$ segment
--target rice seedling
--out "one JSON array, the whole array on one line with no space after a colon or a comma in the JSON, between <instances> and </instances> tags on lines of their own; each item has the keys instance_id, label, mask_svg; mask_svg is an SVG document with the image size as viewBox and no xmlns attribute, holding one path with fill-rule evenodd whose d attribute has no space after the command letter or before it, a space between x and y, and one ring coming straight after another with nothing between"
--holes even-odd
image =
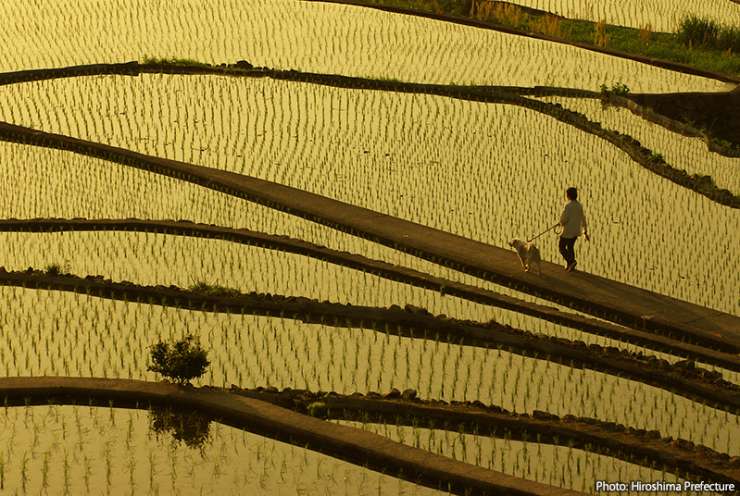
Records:
<instances>
[{"instance_id":1,"label":"rice seedling","mask_svg":"<svg viewBox=\"0 0 740 496\"><path fill-rule=\"evenodd\" d=\"M536 156L549 155L553 173L565 163L580 164L568 174L595 195L624 203L636 201L633 190L656 199L668 197L676 199L644 220L655 224L656 236L668 237L675 223L662 219L656 223L657 216L667 217L677 208L697 214L686 221L693 225L700 221L699 212L709 210L708 217L716 220L717 229L724 231L730 220L728 210L708 205L694 194L634 167L630 159L596 137L583 137L580 131L520 109L460 102L437 103L439 97L418 97L367 92L367 96L347 101L355 114L367 114L371 108L396 109L393 113L375 112L377 125L388 123L390 136L405 136L410 129L425 127L428 142L418 149L403 142L394 147L394 153L413 162L411 155L448 157L434 169L410 175L401 170L389 178L387 172L371 165L371 157L358 159L350 152L363 146L360 140L370 139L380 147L379 136L372 130L359 128L359 123L322 120L314 129L322 129L322 135L341 138L349 156L335 163L347 163L347 172L356 175L361 171L365 182L350 180L325 187L310 174L298 171L310 171L311 163L324 163L329 168L340 167L316 149L288 163L297 170L283 179L291 185L404 217L486 242L501 244L498 233L511 232L512 226L531 224L531 214L516 208L527 198L504 198L492 225L485 225L476 213L480 208L493 209L491 194L496 191L487 168L478 165L497 161L496 156L511 156L511 150L527 149L527 153L516 155L520 164L499 164L504 168L526 169L539 160ZM309 99L311 90L323 96L329 109L333 103L341 103L349 91L330 88L311 88L292 97L291 83L236 81L222 82L225 102L233 97L259 109L265 103L237 90L243 86L261 85L287 107L292 98ZM479 128L478 121L505 120L517 129L543 129L533 135L514 133L472 135L467 132L454 140L463 143L463 156L451 154L450 150L459 150L439 124L431 119L431 110L443 107L447 120L469 122L459 129ZM634 261L625 261L627 266L615 265L604 250L586 254L592 258L584 261L598 274L618 279L626 274L646 274ZM255 164L267 163L279 150L291 147L289 136L302 132L299 128L286 130L274 138L269 149L247 133L244 145L254 149ZM242 162L221 152L208 164L282 181L278 175L284 168L245 170ZM172 158L188 159L188 142L203 140L195 133L208 135L217 132L217 128L200 121L186 127L194 132L182 139L182 148ZM543 176L540 185L506 185L513 191L541 190L542 197L558 198L563 195L555 180ZM390 184L405 198L416 190L425 191L412 201L401 201L391 206L384 204L383 196L367 193ZM186 91L196 91L201 101L213 101L215 97L206 95L205 77L200 84L180 78L172 80ZM675 291L675 277L667 273L659 275L660 292L685 299L693 299ZM707 264L685 264L693 271L692 278L700 278L722 264L707 259ZM421 122L398 122L395 116L410 113L417 108L425 109ZM438 207L441 196L455 203L441 219ZM612 206L605 204L595 206L592 215L609 217ZM148 141L140 151L161 154L159 143ZM596 166L586 165L580 157L595 153L600 156ZM546 260L558 261L557 250L548 248L542 252ZM556 154L550 153L563 139L567 135L570 143ZM683 291L698 296L707 294L689 286ZM293 113L276 108L272 117L277 121L283 113ZM131 98L150 98L156 89ZM631 91L641 91L629 81L622 79ZM640 244L617 235L619 240L634 246ZM227 129L244 128L236 122L227 124ZM688 244L676 253L685 254L691 249ZM165 109L168 104L158 101L151 104ZM383 138L383 148L388 148L388 139ZM477 188L475 184L488 184L487 188ZM209 142L219 142L216 134ZM421 108L413 102L425 102ZM263 112L273 112L268 105ZM367 183L375 186L364 190ZM498 149L492 157L492 147Z\"/></svg>"},{"instance_id":2,"label":"rice seedling","mask_svg":"<svg viewBox=\"0 0 740 496\"><path fill-rule=\"evenodd\" d=\"M564 171L602 198L614 199L593 209L601 218L617 204L631 206L675 197L656 212L629 221L647 224L660 239L686 239L681 230L701 227L709 240L712 232L739 232L734 217L641 171L612 147L529 111L507 107L456 102L444 98L322 88L268 80L247 81L197 77L144 76L122 86L120 78L86 78L1 88L0 118L275 180L498 245L497 234L525 224L533 212L516 210L527 198L496 199L502 190L523 191L522 183L509 184L510 170L524 170L550 152L554 163L582 165L553 167L528 188L545 198L559 196L556 176ZM158 308L133 301L103 302L85 295L64 295L2 287L0 292L9 310L2 315L0 346L7 374L53 374L153 378L143 367L148 343L194 329L214 352L214 368L198 383L291 386L346 392L413 388L447 400L475 398L521 412L539 409L599 417L704 442L735 456L738 419L653 388L601 374L510 354L422 340L274 319ZM348 57L340 72L442 81L495 81L507 84L558 84L596 88L607 71L639 91L674 89L717 90L720 84L591 54L579 63L589 71L575 71L567 48L541 46L539 42L412 19L403 24L385 14L372 12L348 15L342 7L306 5L301 12L324 13L323 17L292 16L298 6L285 2L252 2L247 6L221 0L203 7L203 20L223 17L253 34L255 57L283 66L338 71L335 63L316 60L286 41L327 21L326 38L344 34L346 54L370 53L378 43L343 17L364 20L382 31L379 40L413 40L403 55L393 58ZM14 173L0 177L3 191L20 181L33 189L27 196L0 195L0 210L9 216L84 215L181 217L186 211L194 220L256 226L266 231L286 233L447 274L452 272L310 223L178 182L59 152L0 144L0 158ZM241 289L273 287L306 292L298 280L314 281L316 294L371 301L422 301L448 315L492 317L557 335L565 330L506 312L500 312L364 275L360 285L356 273L313 262L285 263L290 257L242 249L225 257L224 243L162 241L162 236L88 234L86 254L71 256L76 243L51 238L62 256L41 261L66 260L89 273L120 269L121 279L150 277L157 282L172 283L173 266L221 284L225 273ZM214 460L199 468L171 445L163 477L155 473L154 443L142 443L132 420L121 422L111 403L108 413L75 420L79 435L83 421L96 433L114 432L114 440L102 436L82 475L65 450L61 465L24 458L7 472L21 476L12 485L34 493L55 471L67 494L93 487L138 487L132 452L128 469L117 464L113 446L126 446L142 458L149 453L148 487L154 492L169 481L173 494L187 487L231 491L226 442L216 443ZM697 302L711 294L695 282L701 273L720 292L735 282L710 255L692 269L685 287L664 271L641 271L637 261L619 261L599 252L586 261L607 278L640 273L639 285ZM326 494L336 493L337 478L318 461L306 470L281 470L276 478L276 449L273 443L246 457L258 461L252 488L267 493L298 488L304 473ZM525 442L515 457L501 451L499 466L514 474L584 488L603 467L568 451L568 463L532 476L531 449ZM454 433L433 446L484 466L496 464L481 440ZM100 57L98 50L81 55L63 32L53 59L41 50L33 64ZM12 35L29 15L14 16L0 42L3 64L17 64ZM244 40L225 40L217 33L209 42L211 58L242 50ZM34 450L44 449L44 433L26 408L23 422ZM7 249L26 264L35 236L17 235ZM685 266L695 246L687 241L671 254L673 266ZM292 27L284 39L266 38L276 18ZM528 63L502 71L487 62L491 56ZM397 428L388 435L419 445L422 434ZM208 47L194 49L192 38L176 44L186 57L199 57ZM72 453L85 452L61 418L62 445L75 441ZM647 476L612 462L608 473L641 478ZM682 227L671 226L670 217L678 209L693 212ZM637 236L611 230L610 238L634 247ZM73 7L92 20L100 10L83 1ZM378 492L401 491L402 485L377 478ZM278 270L255 270L252 281L244 281L246 262ZM596 29L597 44L608 45L605 21ZM555 18L542 22L541 31L556 33L560 26ZM492 224L476 214L481 207L497 214ZM513 7L501 14L513 23L522 12ZM650 253L637 253L640 263L657 263ZM728 297L715 305L733 310L736 302ZM128 259L133 252L143 259L138 264L111 261ZM0 457L0 488L5 483L5 458ZM116 3L109 14L113 20L126 10ZM58 263L47 266L51 275L66 272ZM54 184L65 184L77 194L55 191ZM450 198L449 211L439 211L440 198ZM33 310L44 307L55 310L41 318ZM159 57L170 45L164 43L151 53ZM412 145L393 136L418 136ZM15 7L30 15L35 6ZM345 355L354 348L354 365ZM117 44L111 54L126 54ZM574 478L570 458L577 457ZM606 405L602 396L618 398ZM430 46L447 47L432 54ZM509 165L501 157L517 157ZM50 416L43 423L60 422Z\"/></svg>"},{"instance_id":3,"label":"rice seedling","mask_svg":"<svg viewBox=\"0 0 740 496\"><path fill-rule=\"evenodd\" d=\"M656 429L664 435L681 436L723 451L740 427L736 418L652 387L586 370L578 370L532 358L525 358L498 350L484 350L441 343L425 344L424 340L394 337L375 342L376 332L353 329L343 329L256 317L208 314L130 304L122 311L112 310L121 304L100 300L83 303L70 296L55 295L57 310L54 317L61 323L71 317L85 331L75 349L88 348L87 362L77 362L69 372L74 375L85 375L102 367L101 362L114 364L131 361L131 354L145 357L150 343L160 334L167 335L170 329L229 329L227 341L222 332L201 337L201 343L213 353L214 374L205 381L211 384L238 384L244 387L271 385L278 387L304 387L311 390L332 390L342 393L415 389L421 397L463 401L466 392L459 380L475 381L482 377L481 384L470 384L468 388L482 391L476 399L519 412L540 409L557 414L594 415L599 418L649 430ZM121 318L106 325L112 336L130 337L132 351L107 350L104 344L108 338L97 320L80 320L81 308L93 304L94 314L114 313ZM21 296L34 294L32 290L3 288L2 292L13 304L15 319L36 321L29 311L43 303ZM335 357L347 348L358 349L357 362L362 365L356 369L342 370L334 364ZM51 337L49 349L70 355L67 325L59 325L62 332ZM385 365L394 356L410 355L408 374ZM24 350L22 335L11 326L4 332L0 347L6 341L17 342L18 350ZM12 375L36 375L36 365L23 367L21 362ZM154 379L153 375L138 367L134 378ZM128 373L113 364L108 375L115 377ZM271 356L269 367L260 366L261 356ZM463 371L468 368L487 371L466 376ZM459 369L457 383L453 382L455 360ZM288 340L301 341L291 352ZM124 433L128 427L116 418L116 422ZM610 402L596 401L601 397L618 398ZM398 365L403 368L405 360L398 358ZM48 373L59 373L53 365ZM244 335L244 329L249 329L249 337Z\"/></svg>"}]
</instances>

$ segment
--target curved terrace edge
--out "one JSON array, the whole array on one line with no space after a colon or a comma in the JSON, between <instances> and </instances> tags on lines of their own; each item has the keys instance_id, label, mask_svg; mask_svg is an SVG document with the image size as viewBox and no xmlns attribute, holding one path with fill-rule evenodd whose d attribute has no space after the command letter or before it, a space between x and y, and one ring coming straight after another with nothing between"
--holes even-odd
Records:
<instances>
[{"instance_id":1,"label":"curved terrace edge","mask_svg":"<svg viewBox=\"0 0 740 496\"><path fill-rule=\"evenodd\" d=\"M271 403L210 388L190 388L172 384L126 379L72 378L68 377L23 377L19 378L0 378L0 394L11 401L27 403L31 398L42 399L47 405L50 398L86 401L92 399L111 400L133 405L141 403L168 404L200 411L226 424L252 431L271 433L271 437L288 438L312 449L355 463L366 463L375 470L390 467L408 480L419 481L430 487L449 486L455 494L500 494L556 496L574 496L580 493L514 477L468 464L395 442L381 436L349 427L334 424L279 407Z\"/></svg>"}]
</instances>

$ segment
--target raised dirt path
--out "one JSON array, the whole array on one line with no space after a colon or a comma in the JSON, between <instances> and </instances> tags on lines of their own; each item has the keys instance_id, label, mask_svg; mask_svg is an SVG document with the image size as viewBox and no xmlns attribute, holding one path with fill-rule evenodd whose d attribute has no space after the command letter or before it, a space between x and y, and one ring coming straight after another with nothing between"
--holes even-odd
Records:
<instances>
[{"instance_id":1,"label":"raised dirt path","mask_svg":"<svg viewBox=\"0 0 740 496\"><path fill-rule=\"evenodd\" d=\"M693 474L697 480L702 479L740 484L740 459L684 439L675 439L670 436L662 437L658 430L649 431L591 418L568 415L563 417L536 410L531 414L513 413L493 405L487 406L479 402L449 402L417 399L415 390L398 391L394 390L384 396L376 393L346 395L333 392L314 393L309 391L287 389L279 392L272 388L240 389L231 385L231 392L263 400L302 413L329 419L413 426L419 428L441 429L461 433L563 446L600 454L650 468L657 466L676 474Z\"/></svg>"},{"instance_id":2,"label":"raised dirt path","mask_svg":"<svg viewBox=\"0 0 740 496\"><path fill-rule=\"evenodd\" d=\"M169 404L188 409L195 409L226 423L252 431L257 430L293 440L293 444L308 447L354 463L366 463L377 469L384 469L397 473L402 470L404 479L414 481L419 480L431 487L447 487L448 483L455 494L494 494L562 496L582 494L576 492L518 478L464 463L392 441L384 437L357 429L331 423L291 411L261 400L225 392L219 389L186 387L172 384L124 379L74 378L62 377L22 377L18 378L0 378L0 395L10 404L48 404L53 397L55 403L86 404L90 399L119 402L146 410L148 404Z\"/></svg>"},{"instance_id":3,"label":"raised dirt path","mask_svg":"<svg viewBox=\"0 0 740 496\"><path fill-rule=\"evenodd\" d=\"M648 332L617 325L601 320L559 310L555 307L530 302L482 288L435 276L406 267L368 258L361 255L339 251L302 240L243 229L235 229L186 221L138 219L34 219L12 220L0 219L0 232L34 232L97 231L125 231L150 232L171 235L217 239L303 255L335 264L367 272L388 279L454 296L471 301L514 311L585 332L640 345L651 349L701 361L740 372L740 356L706 348Z\"/></svg>"},{"instance_id":4,"label":"raised dirt path","mask_svg":"<svg viewBox=\"0 0 740 496\"><path fill-rule=\"evenodd\" d=\"M718 409L734 413L740 412L740 386L723 378L720 372L695 367L692 361L673 364L655 357L592 344L535 334L493 322L483 323L434 316L422 308L409 306L403 309L396 305L386 308L334 303L283 295L230 292L211 294L169 286L142 286L127 282L113 282L98 276L81 277L35 271L31 268L21 272L8 272L0 266L0 285L17 286L31 289L68 291L100 298L201 311L278 317L334 327L356 327L405 337L431 339L440 342L486 348L498 348L513 353L541 359L571 367L584 368L651 385Z\"/></svg>"},{"instance_id":5,"label":"raised dirt path","mask_svg":"<svg viewBox=\"0 0 740 496\"><path fill-rule=\"evenodd\" d=\"M740 353L740 317L697 305L581 271L566 273L560 265L542 262L542 276L524 272L514 251L486 244L409 221L273 182L235 173L142 154L130 150L0 122L0 139L27 144L66 150L115 162L184 180L281 210L412 254L556 303L621 324L667 334L675 338L690 338L701 344L735 354Z\"/></svg>"},{"instance_id":6,"label":"raised dirt path","mask_svg":"<svg viewBox=\"0 0 740 496\"><path fill-rule=\"evenodd\" d=\"M154 63L142 64L131 62L122 64L96 64L53 69L42 69L0 73L0 85L47 79L108 74L117 74L131 76L141 73L192 75L224 75L234 77L268 77L273 79L324 85L332 87L433 95L478 102L517 105L548 116L606 141L625 152L633 161L654 173L679 185L703 195L719 204L740 209L740 197L727 189L719 188L711 177L698 174L689 175L685 170L674 167L633 138L615 131L603 128L599 122L590 121L585 115L569 110L557 104L526 98L520 95L555 95L591 98L597 96L592 92L564 88L496 86L456 86L369 79L329 74L305 73L292 70L275 70L266 68L246 69L238 64L233 66L222 65ZM734 148L711 138L708 142L709 149L730 156L735 156ZM628 106L632 111L639 110L651 115L650 109L644 109L631 100L612 98L613 103ZM720 104L735 97L728 91L716 101ZM724 127L725 121L721 120L711 124L716 127ZM652 120L661 121L665 120L659 117ZM686 128L684 132L693 130Z\"/></svg>"}]
</instances>

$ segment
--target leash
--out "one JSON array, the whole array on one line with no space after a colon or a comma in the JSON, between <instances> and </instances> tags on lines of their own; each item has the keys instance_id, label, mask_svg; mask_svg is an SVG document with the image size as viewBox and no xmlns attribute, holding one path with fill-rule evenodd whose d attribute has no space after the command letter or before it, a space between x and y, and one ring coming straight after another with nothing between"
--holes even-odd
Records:
<instances>
[{"instance_id":1,"label":"leash","mask_svg":"<svg viewBox=\"0 0 740 496\"><path fill-rule=\"evenodd\" d=\"M556 224L550 227L546 230L542 232L534 237L528 240L527 243L530 243L543 235L559 226L559 223Z\"/></svg>"}]
</instances>

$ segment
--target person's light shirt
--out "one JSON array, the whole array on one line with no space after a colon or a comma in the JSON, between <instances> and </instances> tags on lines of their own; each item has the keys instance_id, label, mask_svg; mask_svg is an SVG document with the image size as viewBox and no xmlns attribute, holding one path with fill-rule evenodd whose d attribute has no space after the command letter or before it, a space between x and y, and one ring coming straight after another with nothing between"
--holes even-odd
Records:
<instances>
[{"instance_id":1,"label":"person's light shirt","mask_svg":"<svg viewBox=\"0 0 740 496\"><path fill-rule=\"evenodd\" d=\"M564 226L560 237L569 238L573 238L577 237L583 232L587 232L587 226L585 214L582 205L576 200L571 200L566 205L561 216L560 225Z\"/></svg>"}]
</instances>

